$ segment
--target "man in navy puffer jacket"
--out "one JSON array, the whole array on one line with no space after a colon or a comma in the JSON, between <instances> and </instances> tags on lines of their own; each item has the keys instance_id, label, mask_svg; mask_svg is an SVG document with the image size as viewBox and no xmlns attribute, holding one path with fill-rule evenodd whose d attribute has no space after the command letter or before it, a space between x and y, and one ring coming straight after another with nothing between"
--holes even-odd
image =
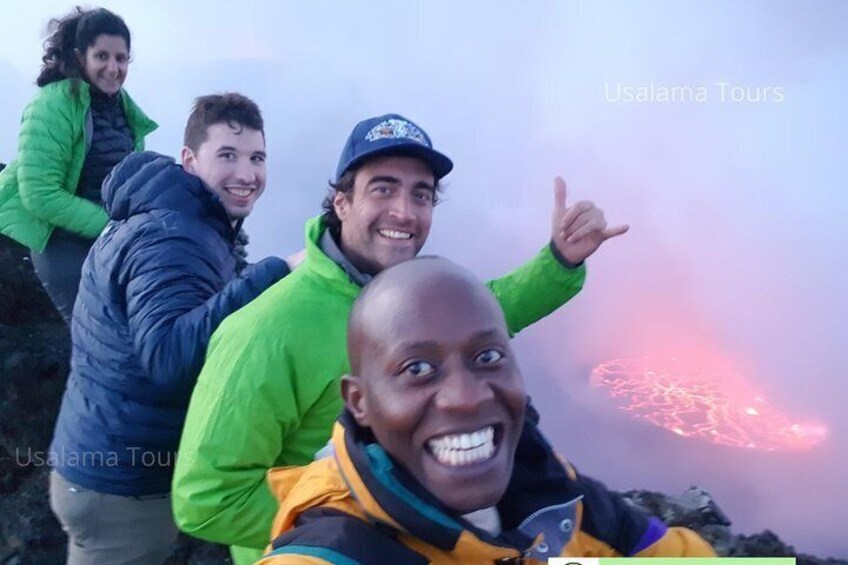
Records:
<instances>
[{"instance_id":1,"label":"man in navy puffer jacket","mask_svg":"<svg viewBox=\"0 0 848 565\"><path fill-rule=\"evenodd\" d=\"M114 169L103 185L103 198L110 220L86 260L72 322L71 369L48 459L54 470L51 476L51 505L69 537L69 563L156 563L166 558L177 532L171 516L169 490L181 430L194 383L201 368L210 336L226 316L241 308L290 271L284 259L271 257L238 272L237 233L265 186L265 144L262 119L256 104L239 94L199 97L187 124L181 167L170 158L151 152L131 154Z\"/></svg>"}]
</instances>

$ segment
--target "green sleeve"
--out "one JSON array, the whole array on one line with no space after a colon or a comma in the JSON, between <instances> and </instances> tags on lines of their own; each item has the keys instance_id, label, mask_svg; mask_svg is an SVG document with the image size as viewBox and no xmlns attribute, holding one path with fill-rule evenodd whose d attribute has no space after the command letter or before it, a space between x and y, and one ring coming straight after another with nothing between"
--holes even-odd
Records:
<instances>
[{"instance_id":1,"label":"green sleeve","mask_svg":"<svg viewBox=\"0 0 848 565\"><path fill-rule=\"evenodd\" d=\"M586 276L585 264L575 268L566 268L554 256L548 244L534 258L515 270L497 279L488 282L487 285L497 298L503 309L510 334L514 335L523 329L547 316L569 300L581 290Z\"/></svg>"},{"instance_id":2,"label":"green sleeve","mask_svg":"<svg viewBox=\"0 0 848 565\"><path fill-rule=\"evenodd\" d=\"M172 491L173 512L178 527L191 535L218 543L263 548L268 544L272 524L278 505L266 483L266 471L274 466L287 431L298 419L290 357L276 335L257 333L252 326L253 318L236 313L226 320L213 335L206 361L191 399L177 460Z\"/></svg>"},{"instance_id":3,"label":"green sleeve","mask_svg":"<svg viewBox=\"0 0 848 565\"><path fill-rule=\"evenodd\" d=\"M81 139L74 139L74 119L66 93L56 90L44 93L27 108L23 119L19 138L18 171L19 192L23 205L32 215L49 223L92 240L99 235L109 218L102 206L75 195L76 186L66 186L69 181L69 172L74 164L74 145L85 141Z\"/></svg>"}]
</instances>

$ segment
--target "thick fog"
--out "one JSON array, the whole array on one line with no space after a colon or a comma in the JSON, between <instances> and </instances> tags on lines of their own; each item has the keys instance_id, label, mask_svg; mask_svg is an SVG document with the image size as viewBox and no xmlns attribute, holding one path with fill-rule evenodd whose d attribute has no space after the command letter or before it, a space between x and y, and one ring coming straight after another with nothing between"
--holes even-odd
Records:
<instances>
[{"instance_id":1,"label":"thick fog","mask_svg":"<svg viewBox=\"0 0 848 565\"><path fill-rule=\"evenodd\" d=\"M301 249L303 222L317 212L348 132L360 118L396 111L416 120L454 162L425 252L449 256L485 277L498 276L535 254L549 240L554 175L567 179L570 203L589 198L603 208L610 224L630 223L630 233L606 243L588 262L587 284L577 299L515 339L526 380L554 444L581 469L618 489L649 488L676 493L695 483L708 489L744 534L770 528L802 552L848 557L842 509L848 504L848 421L843 406L848 395L848 234L848 134L848 3L838 1L598 2L385 1L381 2L166 2L103 2L125 18L133 34L133 58L125 88L161 128L148 139L148 148L177 157L193 96L235 90L254 98L264 110L269 157L269 185L248 223L252 259ZM735 375L791 417L828 428L824 441L809 449L766 451L725 446L679 436L619 411L603 390L589 385L591 368L612 358L681 358L704 367L733 364ZM0 49L0 162L13 158L20 112L34 93L46 20L72 7L59 1L6 2Z\"/></svg>"}]
</instances>

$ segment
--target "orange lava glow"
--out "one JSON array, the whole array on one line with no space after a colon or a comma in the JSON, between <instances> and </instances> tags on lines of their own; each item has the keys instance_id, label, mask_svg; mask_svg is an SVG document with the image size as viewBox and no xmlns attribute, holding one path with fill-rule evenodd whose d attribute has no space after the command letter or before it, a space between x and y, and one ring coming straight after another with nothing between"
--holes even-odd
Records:
<instances>
[{"instance_id":1,"label":"orange lava glow","mask_svg":"<svg viewBox=\"0 0 848 565\"><path fill-rule=\"evenodd\" d=\"M799 420L774 406L765 395L740 376L731 374L686 368L680 360L673 358L660 363L646 359L618 359L601 364L593 369L590 380L593 385L603 387L611 397L617 401L619 408L637 418L646 420L679 436L704 440L717 444L769 451L810 449L822 443L827 435L827 428L822 424Z\"/></svg>"}]
</instances>

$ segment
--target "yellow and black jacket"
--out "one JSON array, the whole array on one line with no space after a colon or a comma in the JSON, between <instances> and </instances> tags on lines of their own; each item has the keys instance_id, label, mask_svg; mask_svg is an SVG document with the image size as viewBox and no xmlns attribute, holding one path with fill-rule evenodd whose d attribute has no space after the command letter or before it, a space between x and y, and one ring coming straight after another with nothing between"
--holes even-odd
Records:
<instances>
[{"instance_id":1,"label":"yellow and black jacket","mask_svg":"<svg viewBox=\"0 0 848 565\"><path fill-rule=\"evenodd\" d=\"M655 518L650 518L591 478L580 475L569 465L560 461L537 428L534 413L528 417L517 450L513 476L505 494L497 507L502 521L502 534L491 537L442 505L377 445L369 431L358 427L346 412L335 426L331 443L335 454L303 467L285 467L269 470L270 487L281 503L273 528L274 539L260 565L368 565L485 564L518 565L542 564L554 556L594 557L609 556L714 557L713 549L695 533L683 528L669 528Z\"/></svg>"}]
</instances>

